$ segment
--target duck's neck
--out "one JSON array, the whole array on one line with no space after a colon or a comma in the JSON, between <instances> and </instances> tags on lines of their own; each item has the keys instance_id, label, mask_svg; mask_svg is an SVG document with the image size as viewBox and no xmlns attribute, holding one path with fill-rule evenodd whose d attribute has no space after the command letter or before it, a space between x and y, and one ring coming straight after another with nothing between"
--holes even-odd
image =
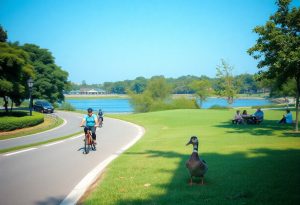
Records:
<instances>
[{"instance_id":1,"label":"duck's neck","mask_svg":"<svg viewBox=\"0 0 300 205\"><path fill-rule=\"evenodd\" d=\"M198 152L198 144L199 143L193 145L193 152L199 153Z\"/></svg>"}]
</instances>

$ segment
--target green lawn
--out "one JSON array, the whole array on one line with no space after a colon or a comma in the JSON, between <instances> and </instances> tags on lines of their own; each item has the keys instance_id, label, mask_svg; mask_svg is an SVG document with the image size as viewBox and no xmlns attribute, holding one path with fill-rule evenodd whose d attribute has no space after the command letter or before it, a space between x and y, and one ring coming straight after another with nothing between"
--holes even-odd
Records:
<instances>
[{"instance_id":1,"label":"green lawn","mask_svg":"<svg viewBox=\"0 0 300 205\"><path fill-rule=\"evenodd\" d=\"M122 205L155 204L159 205L166 204L182 204L186 205L195 204L219 204L223 205L230 204L253 204L257 205L278 204L298 204L300 200L299 190L300 186L300 135L291 133L292 127L287 125L278 125L277 121L282 115L284 111L272 110L265 111L265 121L260 125L232 125L230 121L235 110L175 110L158 112L117 116L119 118L133 122L145 127L146 133L140 141L114 161L107 169L96 189L85 199L84 204L113 204ZM199 154L209 164L209 169L205 177L205 185L188 186L189 176L185 163L192 151L192 147L185 146L192 135L197 135L199 139Z\"/></svg>"}]
</instances>

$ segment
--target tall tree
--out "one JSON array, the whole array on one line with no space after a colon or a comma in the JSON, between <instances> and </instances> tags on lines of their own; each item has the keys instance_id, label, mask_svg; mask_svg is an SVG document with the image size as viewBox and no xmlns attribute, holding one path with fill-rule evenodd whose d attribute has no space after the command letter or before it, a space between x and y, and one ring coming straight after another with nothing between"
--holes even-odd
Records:
<instances>
[{"instance_id":1,"label":"tall tree","mask_svg":"<svg viewBox=\"0 0 300 205\"><path fill-rule=\"evenodd\" d=\"M55 60L51 53L47 49L43 49L36 45L32 44L26 44L20 47L25 50L29 54L32 64L34 68L35 74L33 89L33 95L32 93L33 98L38 99L46 99L53 103L57 101L61 101L65 99L64 98L63 91L70 89L70 84L67 80L68 76L68 73L55 64Z\"/></svg>"},{"instance_id":2,"label":"tall tree","mask_svg":"<svg viewBox=\"0 0 300 205\"><path fill-rule=\"evenodd\" d=\"M234 68L227 63L222 58L221 63L221 65L217 66L216 71L217 69L217 73L216 75L218 79L218 83L219 87L217 91L216 89L216 92L219 96L226 97L228 103L231 104L233 103L234 97L236 97L238 90L237 86L234 83L234 77L232 72Z\"/></svg>"},{"instance_id":3,"label":"tall tree","mask_svg":"<svg viewBox=\"0 0 300 205\"><path fill-rule=\"evenodd\" d=\"M0 42L0 74L1 72L0 81L0 97L2 97L4 101L4 106L7 113L8 111L8 97L18 106L22 100L26 98L26 94L28 90L27 86L27 82L26 82L29 77L33 76L33 69L29 61L29 57L27 53L20 49L13 47L6 43Z\"/></svg>"},{"instance_id":4,"label":"tall tree","mask_svg":"<svg viewBox=\"0 0 300 205\"><path fill-rule=\"evenodd\" d=\"M253 31L259 35L255 45L248 50L249 54L259 61L258 66L259 70L260 79L275 79L280 87L290 79L294 78L296 82L296 123L295 130L298 131L299 109L300 81L300 8L293 7L291 10L289 7L291 0L278 0L276 2L278 9L263 26L256 26Z\"/></svg>"}]
</instances>

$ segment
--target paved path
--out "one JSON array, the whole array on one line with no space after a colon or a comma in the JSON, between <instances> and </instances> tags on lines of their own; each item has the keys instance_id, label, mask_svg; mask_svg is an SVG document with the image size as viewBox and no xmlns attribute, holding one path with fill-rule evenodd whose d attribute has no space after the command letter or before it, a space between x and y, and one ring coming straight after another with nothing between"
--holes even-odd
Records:
<instances>
[{"instance_id":1,"label":"paved path","mask_svg":"<svg viewBox=\"0 0 300 205\"><path fill-rule=\"evenodd\" d=\"M23 145L35 143L49 140L50 139L56 138L64 136L75 133L83 129L79 127L79 125L81 120L83 116L83 114L76 113L70 112L57 111L53 114L65 120L65 122L63 125L48 131L43 132L22 137L15 138L6 140L0 140L0 149L4 149Z\"/></svg>"},{"instance_id":2,"label":"paved path","mask_svg":"<svg viewBox=\"0 0 300 205\"><path fill-rule=\"evenodd\" d=\"M41 146L22 152L11 153L0 155L0 204L11 205L51 205L60 204L64 199L64 204L73 204L93 180L99 176L99 165L106 165L108 159L112 159L118 156L128 143L141 137L143 133L143 129L130 123L114 119L105 118L104 126L97 130L97 151L92 151L88 154L83 154L83 135L77 136L63 141ZM76 122L77 127L79 122Z\"/></svg>"}]
</instances>

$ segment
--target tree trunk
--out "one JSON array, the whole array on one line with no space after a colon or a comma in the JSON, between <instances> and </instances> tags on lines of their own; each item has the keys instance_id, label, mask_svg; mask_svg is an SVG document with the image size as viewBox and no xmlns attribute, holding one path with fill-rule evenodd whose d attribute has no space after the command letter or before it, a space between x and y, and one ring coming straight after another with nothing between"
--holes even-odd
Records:
<instances>
[{"instance_id":1,"label":"tree trunk","mask_svg":"<svg viewBox=\"0 0 300 205\"><path fill-rule=\"evenodd\" d=\"M296 118L295 127L295 131L298 132L298 128L299 114L299 101L300 85L300 78L298 75L296 78L297 89L296 94Z\"/></svg>"},{"instance_id":2,"label":"tree trunk","mask_svg":"<svg viewBox=\"0 0 300 205\"><path fill-rule=\"evenodd\" d=\"M13 105L13 100L11 98L11 106L10 110L12 113Z\"/></svg>"},{"instance_id":3,"label":"tree trunk","mask_svg":"<svg viewBox=\"0 0 300 205\"><path fill-rule=\"evenodd\" d=\"M3 97L4 101L4 107L7 114L8 112L8 100L6 96Z\"/></svg>"}]
</instances>

